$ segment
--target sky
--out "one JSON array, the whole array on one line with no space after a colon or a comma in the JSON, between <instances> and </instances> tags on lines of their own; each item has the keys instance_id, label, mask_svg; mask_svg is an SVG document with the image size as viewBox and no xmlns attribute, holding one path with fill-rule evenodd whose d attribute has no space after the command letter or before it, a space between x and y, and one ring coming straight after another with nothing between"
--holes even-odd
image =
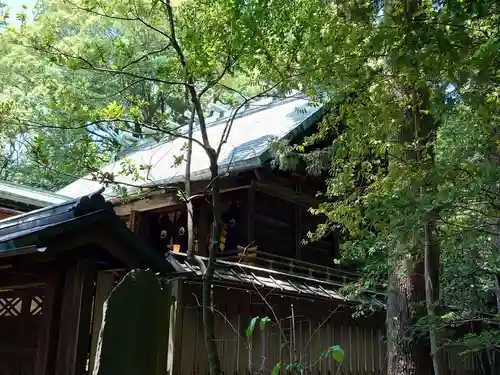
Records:
<instances>
[{"instance_id":1,"label":"sky","mask_svg":"<svg viewBox=\"0 0 500 375\"><path fill-rule=\"evenodd\" d=\"M21 10L21 6L26 4L29 8L29 9L28 13L31 14L32 9L35 4L37 0L1 0L1 2L6 3L9 8L10 8L11 12L11 16L14 20L16 14L20 12Z\"/></svg>"}]
</instances>

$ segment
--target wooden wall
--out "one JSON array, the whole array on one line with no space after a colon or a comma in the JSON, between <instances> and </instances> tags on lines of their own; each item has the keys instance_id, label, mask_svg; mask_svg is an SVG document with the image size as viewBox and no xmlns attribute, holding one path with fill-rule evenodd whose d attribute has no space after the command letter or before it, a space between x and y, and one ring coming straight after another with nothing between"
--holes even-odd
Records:
<instances>
[{"instance_id":1,"label":"wooden wall","mask_svg":"<svg viewBox=\"0 0 500 375\"><path fill-rule=\"evenodd\" d=\"M264 360L264 373L270 374L274 365L279 362L287 364L298 360L306 366L305 374L352 375L381 375L386 374L385 314L367 317L353 318L351 308L347 306L340 306L328 301L314 301L274 295L266 295L267 305L259 294L246 290L215 286L214 291L214 298L216 309L216 332L223 375L258 373ZM208 375L201 307L201 284L184 284L182 294L183 302L180 307L176 341L174 345L178 349L174 355L172 371L172 375ZM481 375L479 362L470 355L459 355L460 349L455 349L442 354L442 359L447 363L445 375ZM256 325L251 351L247 342L245 333L251 319L256 316L268 316L273 322L261 333ZM322 354L331 345L339 345L345 350L345 363L341 368L328 356L322 358ZM295 329L292 329L292 305L294 313ZM276 325L277 317L280 322L281 329Z\"/></svg>"},{"instance_id":2,"label":"wooden wall","mask_svg":"<svg viewBox=\"0 0 500 375\"><path fill-rule=\"evenodd\" d=\"M215 287L214 294L216 309L216 331L220 358L224 374L245 374L259 371L263 360L265 370L268 374L277 362L287 363L298 361L306 365L306 373L327 374L355 374L366 375L384 373L385 364L384 319L380 317L353 319L349 308L330 303L270 295L266 299L269 307L258 294L243 290ZM183 293L184 299L180 331L182 335L180 341L181 350L174 362L173 374L207 374L207 366L201 309L201 287L196 284L186 284ZM255 316L267 316L274 322L261 333L257 325L251 350L246 342L245 332L250 321ZM345 351L345 364L337 373L338 365L328 356L323 358L322 354L331 345L340 345ZM280 322L281 330L276 323L277 318ZM294 318L292 319L292 305Z\"/></svg>"}]
</instances>

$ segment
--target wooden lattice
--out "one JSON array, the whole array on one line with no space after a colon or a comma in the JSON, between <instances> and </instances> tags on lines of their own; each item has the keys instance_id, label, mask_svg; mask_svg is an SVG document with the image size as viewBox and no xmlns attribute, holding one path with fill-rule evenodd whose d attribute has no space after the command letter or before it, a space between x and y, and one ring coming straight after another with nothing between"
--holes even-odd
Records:
<instances>
[{"instance_id":1,"label":"wooden lattice","mask_svg":"<svg viewBox=\"0 0 500 375\"><path fill-rule=\"evenodd\" d=\"M0 298L0 317L8 317L17 316L21 314L22 305L22 301L21 297L3 297L5 298Z\"/></svg>"},{"instance_id":2,"label":"wooden lattice","mask_svg":"<svg viewBox=\"0 0 500 375\"><path fill-rule=\"evenodd\" d=\"M44 297L43 296L44 290L41 288L22 288L24 289L6 290L0 290L0 375L33 375L35 366L40 330L42 319Z\"/></svg>"},{"instance_id":3,"label":"wooden lattice","mask_svg":"<svg viewBox=\"0 0 500 375\"><path fill-rule=\"evenodd\" d=\"M30 311L31 315L41 315L43 310L43 297L41 296L33 296L31 300L30 307Z\"/></svg>"},{"instance_id":4,"label":"wooden lattice","mask_svg":"<svg viewBox=\"0 0 500 375\"><path fill-rule=\"evenodd\" d=\"M3 297L0 293L0 317L14 317L27 314L28 312L23 309L29 308L29 314L33 316L41 315L43 311L43 296L27 294L22 294L16 295L10 292L8 296L3 293Z\"/></svg>"}]
</instances>

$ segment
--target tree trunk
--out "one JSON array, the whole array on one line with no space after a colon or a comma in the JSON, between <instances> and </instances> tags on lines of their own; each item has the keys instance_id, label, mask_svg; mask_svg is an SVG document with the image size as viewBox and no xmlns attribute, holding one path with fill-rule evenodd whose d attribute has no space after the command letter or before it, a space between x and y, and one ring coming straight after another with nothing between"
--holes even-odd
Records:
<instances>
[{"instance_id":1,"label":"tree trunk","mask_svg":"<svg viewBox=\"0 0 500 375\"><path fill-rule=\"evenodd\" d=\"M208 357L209 375L221 375L220 361L218 356L215 333L212 284L216 266L216 252L220 244L220 194L218 176L218 164L216 155L214 151L210 157L211 163L211 186L213 222L212 228L212 242L209 248L209 259L203 282L202 302L203 306L203 319L205 335L205 343Z\"/></svg>"},{"instance_id":2,"label":"tree trunk","mask_svg":"<svg viewBox=\"0 0 500 375\"><path fill-rule=\"evenodd\" d=\"M500 139L500 130L496 127L493 132L489 155L488 156L488 161L495 169L500 165L500 154L498 150L498 143ZM498 185L494 183L487 187L492 191L494 200L491 205L492 217L498 217L500 202L500 198ZM497 253L500 253L500 219L493 219L492 232L496 234L492 236L492 244ZM497 314L500 316L500 274L494 275ZM491 372L493 374L498 372L495 371L500 371L500 353L497 351L492 351L491 355L492 359ZM499 323L499 329L500 327L500 321Z\"/></svg>"},{"instance_id":3,"label":"tree trunk","mask_svg":"<svg viewBox=\"0 0 500 375\"><path fill-rule=\"evenodd\" d=\"M387 315L388 354L388 375L410 375L433 374L433 368L438 369L437 356L434 362L429 354L432 351L428 344L428 340L419 332L418 337L413 330L414 326L420 319L426 315L426 306L432 310L435 304L439 279L438 275L439 267L439 247L435 234L436 220L430 216L423 221L424 232L424 239L422 235L421 226L416 223L414 232L401 239L401 249L393 252L391 262L392 269L390 270ZM424 129L419 127L421 113L420 106L416 106L404 114L406 119L400 139L402 145L420 138ZM421 153L412 150L404 153L402 158L410 164L422 167ZM420 194L423 190L415 189L414 194ZM429 139L427 132L423 138L425 142ZM433 339L437 338L433 330ZM437 344L433 349L437 351Z\"/></svg>"},{"instance_id":4,"label":"tree trunk","mask_svg":"<svg viewBox=\"0 0 500 375\"><path fill-rule=\"evenodd\" d=\"M410 255L405 258L395 262L390 277L390 286L388 296L387 311L388 375L422 375L432 374L432 366L429 355L429 348L425 340L417 338L412 333L412 327L422 315L422 303L425 299L424 265L419 259Z\"/></svg>"},{"instance_id":5,"label":"tree trunk","mask_svg":"<svg viewBox=\"0 0 500 375\"><path fill-rule=\"evenodd\" d=\"M436 219L432 213L424 225L424 256L425 270L424 272L427 315L429 319L429 336L432 362L433 362L434 375L441 375L440 362L438 354L438 338L435 323L437 315L436 310L436 305L439 300L439 279L435 276L439 275L439 244L437 241L437 228Z\"/></svg>"},{"instance_id":6,"label":"tree trunk","mask_svg":"<svg viewBox=\"0 0 500 375\"><path fill-rule=\"evenodd\" d=\"M420 225L416 222L414 232L401 240L402 251L392 253L392 268L389 277L389 289L387 313L388 353L388 375L441 375L440 366L437 354L437 334L434 326L429 326L428 332L432 342L429 348L429 341L422 332L415 333L413 327L422 317L435 315L435 307L438 300L439 270L439 243L437 237L436 212L430 212ZM415 194L429 193L429 195L437 191L432 178L428 173L434 166L433 141L435 137L438 124L429 114L430 104L430 90L420 77L419 64L406 68L414 71L408 77L415 77L415 82L411 81L401 88L411 105L404 110L405 119L399 141L403 145L419 143L420 149L408 149L401 157L411 165L415 166L423 180L420 188L415 187ZM404 0L400 21L402 26L409 35L423 23L415 19L420 17L421 0ZM395 66L395 73L399 74L399 67Z\"/></svg>"},{"instance_id":7,"label":"tree trunk","mask_svg":"<svg viewBox=\"0 0 500 375\"><path fill-rule=\"evenodd\" d=\"M192 141L194 119L195 113L193 104L191 109L191 113L190 118L188 125L188 134L187 147L185 161L186 165L185 172L185 193L187 216L187 233L188 237L187 250L186 252L188 261L192 260L194 257L194 238L193 215L193 205L191 199L192 192L191 189L191 167L192 151L193 139Z\"/></svg>"}]
</instances>

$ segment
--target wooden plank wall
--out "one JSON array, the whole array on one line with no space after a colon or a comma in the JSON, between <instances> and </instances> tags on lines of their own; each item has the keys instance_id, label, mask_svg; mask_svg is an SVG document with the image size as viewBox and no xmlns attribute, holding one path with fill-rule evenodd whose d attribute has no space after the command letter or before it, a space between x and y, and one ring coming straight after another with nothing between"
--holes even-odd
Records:
<instances>
[{"instance_id":1,"label":"wooden plank wall","mask_svg":"<svg viewBox=\"0 0 500 375\"><path fill-rule=\"evenodd\" d=\"M241 290L216 287L214 291L216 310L216 329L219 353L224 374L244 374L259 372L262 365L268 374L277 362L287 363L298 361L306 365L306 374L351 374L368 375L385 373L385 360L384 321L382 316L354 320L351 316L353 310L327 302L322 303L273 295L266 296L266 303L259 294ZM179 366L173 370L173 374L207 374L207 368L201 309L201 290L198 284L185 285L181 357ZM251 318L256 316L267 316L274 322L262 332L256 327L251 349L244 335ZM338 365L328 356L321 356L331 345L340 345L345 351L345 363L337 373ZM291 320L292 306L295 319Z\"/></svg>"},{"instance_id":2,"label":"wooden plank wall","mask_svg":"<svg viewBox=\"0 0 500 375\"><path fill-rule=\"evenodd\" d=\"M216 310L215 326L222 369L224 375L259 373L263 362L265 373L269 374L276 363L280 362L286 364L298 361L306 365L305 374L351 375L381 375L386 374L385 314L370 317L352 318L353 310L346 306L341 306L328 302L322 302L271 295L266 296L267 304L259 294L245 290L218 286L213 288ZM201 307L201 286L197 284L185 284L183 293L184 305L182 316L181 345L180 359L171 373L182 375L208 375L208 369L205 348ZM470 355L459 355L460 349L443 353L443 359L447 364L446 375L477 375L481 373L479 363ZM274 322L261 333L257 324L251 349L246 341L245 332L251 319L256 316L267 316ZM341 368L328 356L322 358L322 354L331 345L339 345L345 350L345 362ZM293 305L295 329L292 329L292 305ZM280 328L275 322L280 321ZM295 332L295 345L293 338Z\"/></svg>"}]
</instances>

